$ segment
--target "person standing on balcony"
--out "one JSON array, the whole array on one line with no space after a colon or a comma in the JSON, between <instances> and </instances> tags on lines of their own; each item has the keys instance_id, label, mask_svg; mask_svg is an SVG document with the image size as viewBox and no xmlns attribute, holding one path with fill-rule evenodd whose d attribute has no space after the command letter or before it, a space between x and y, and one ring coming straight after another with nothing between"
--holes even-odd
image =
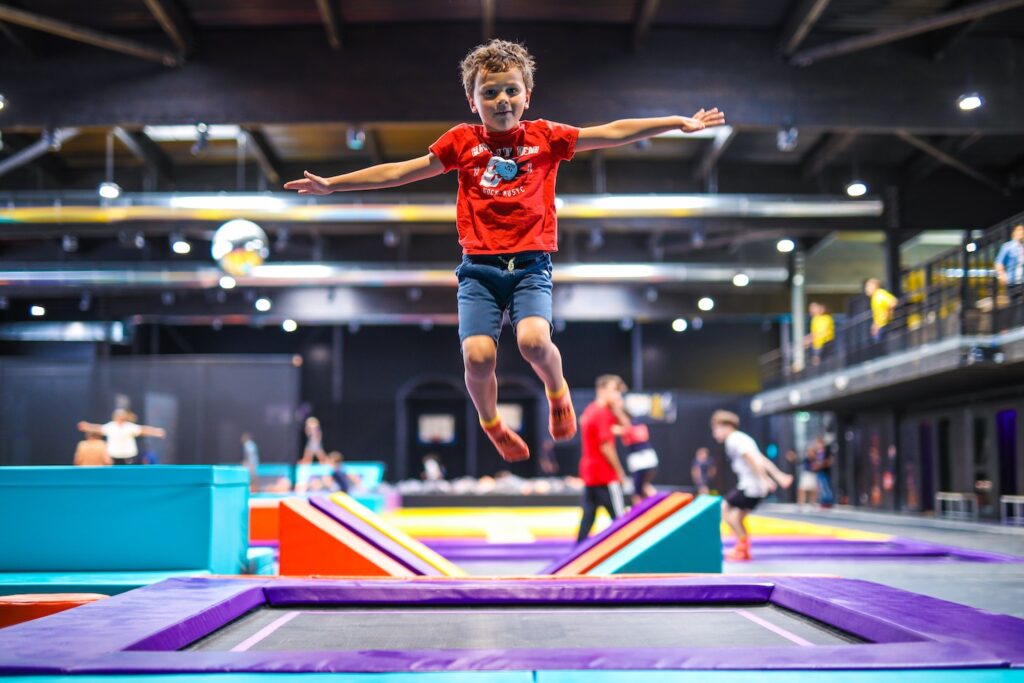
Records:
<instances>
[{"instance_id":1,"label":"person standing on balcony","mask_svg":"<svg viewBox=\"0 0 1024 683\"><path fill-rule=\"evenodd\" d=\"M883 341L887 327L892 322L894 313L898 300L895 296L881 286L881 281L877 278L868 278L864 284L864 293L869 297L872 316L871 335L875 342Z\"/></svg>"},{"instance_id":2,"label":"person standing on balcony","mask_svg":"<svg viewBox=\"0 0 1024 683\"><path fill-rule=\"evenodd\" d=\"M1014 225L1011 231L1011 239L1002 245L995 259L995 265L996 273L1000 283L1005 287L1010 306L1020 305L1024 299L1024 221Z\"/></svg>"},{"instance_id":3,"label":"person standing on balcony","mask_svg":"<svg viewBox=\"0 0 1024 683\"><path fill-rule=\"evenodd\" d=\"M810 332L809 339L813 366L818 366L825 359L830 356L833 348L835 336L835 329L834 320L824 304L817 302L811 302L809 306L809 312L811 316L809 328Z\"/></svg>"}]
</instances>

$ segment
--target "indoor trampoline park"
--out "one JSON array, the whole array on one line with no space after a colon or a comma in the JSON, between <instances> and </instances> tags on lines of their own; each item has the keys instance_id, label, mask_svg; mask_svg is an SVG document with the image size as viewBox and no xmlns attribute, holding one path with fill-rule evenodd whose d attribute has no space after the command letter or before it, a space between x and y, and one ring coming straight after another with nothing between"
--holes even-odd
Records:
<instances>
[{"instance_id":1,"label":"indoor trampoline park","mask_svg":"<svg viewBox=\"0 0 1024 683\"><path fill-rule=\"evenodd\" d=\"M20 0L0 0L0 678L19 683L1024 683L1024 0Z\"/></svg>"}]
</instances>

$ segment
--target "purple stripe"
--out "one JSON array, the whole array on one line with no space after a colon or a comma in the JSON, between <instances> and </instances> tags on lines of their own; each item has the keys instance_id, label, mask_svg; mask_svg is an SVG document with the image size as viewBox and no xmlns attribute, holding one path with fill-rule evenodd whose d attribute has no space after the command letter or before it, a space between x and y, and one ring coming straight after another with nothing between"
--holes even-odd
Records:
<instances>
[{"instance_id":1,"label":"purple stripe","mask_svg":"<svg viewBox=\"0 0 1024 683\"><path fill-rule=\"evenodd\" d=\"M782 627L767 621L759 617L744 609L737 609L735 613L764 628L800 646L807 647L813 646L813 644L797 635L790 632Z\"/></svg>"},{"instance_id":2,"label":"purple stripe","mask_svg":"<svg viewBox=\"0 0 1024 683\"><path fill-rule=\"evenodd\" d=\"M230 649L230 652L243 652L247 651L253 646L260 642L276 631L282 626L301 614L301 612L293 611L283 615L276 620L234 647Z\"/></svg>"}]
</instances>

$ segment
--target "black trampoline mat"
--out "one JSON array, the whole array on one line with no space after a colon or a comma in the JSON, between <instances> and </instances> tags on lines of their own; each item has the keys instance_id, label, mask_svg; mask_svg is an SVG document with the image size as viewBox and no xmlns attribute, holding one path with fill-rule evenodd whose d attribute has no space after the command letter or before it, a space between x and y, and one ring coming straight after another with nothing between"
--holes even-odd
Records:
<instances>
[{"instance_id":1,"label":"black trampoline mat","mask_svg":"<svg viewBox=\"0 0 1024 683\"><path fill-rule=\"evenodd\" d=\"M502 649L758 647L838 645L862 641L851 635L773 605L654 606L636 607L483 607L354 609L342 607L323 608L298 605L290 608L259 608L185 648L191 651L343 651L371 650Z\"/></svg>"}]
</instances>

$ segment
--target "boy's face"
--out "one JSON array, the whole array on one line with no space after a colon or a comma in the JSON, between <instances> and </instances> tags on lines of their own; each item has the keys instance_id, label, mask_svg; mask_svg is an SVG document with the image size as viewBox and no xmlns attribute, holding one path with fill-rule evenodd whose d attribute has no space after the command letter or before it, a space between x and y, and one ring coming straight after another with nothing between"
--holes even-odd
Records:
<instances>
[{"instance_id":1,"label":"boy's face","mask_svg":"<svg viewBox=\"0 0 1024 683\"><path fill-rule=\"evenodd\" d=\"M869 280L865 285L865 292L868 297L874 294L878 287L878 285L874 280Z\"/></svg>"},{"instance_id":2,"label":"boy's face","mask_svg":"<svg viewBox=\"0 0 1024 683\"><path fill-rule=\"evenodd\" d=\"M481 71L477 73L473 93L468 99L471 110L479 115L483 124L488 131L500 133L515 129L528 106L531 93L526 89L521 72L517 67L509 71L489 73Z\"/></svg>"},{"instance_id":3,"label":"boy's face","mask_svg":"<svg viewBox=\"0 0 1024 683\"><path fill-rule=\"evenodd\" d=\"M733 430L732 425L720 424L714 424L711 429L713 437L717 443L723 443Z\"/></svg>"}]
</instances>

